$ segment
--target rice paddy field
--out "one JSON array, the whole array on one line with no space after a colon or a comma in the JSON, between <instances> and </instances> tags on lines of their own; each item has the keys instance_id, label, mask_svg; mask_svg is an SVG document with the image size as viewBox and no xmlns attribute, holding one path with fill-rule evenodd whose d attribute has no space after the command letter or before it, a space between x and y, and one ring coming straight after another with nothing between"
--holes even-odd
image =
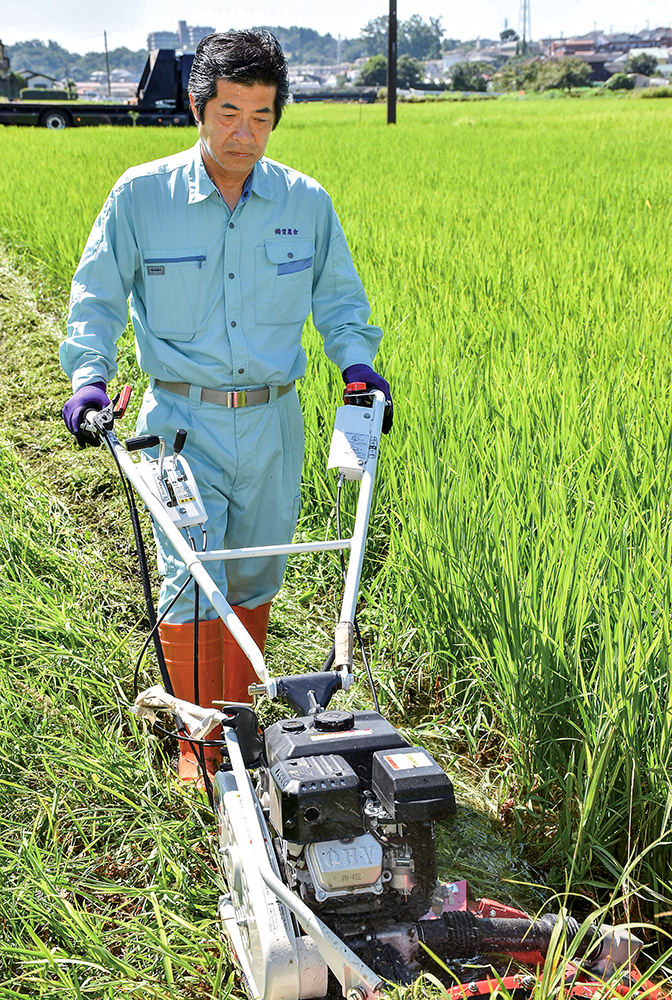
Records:
<instances>
[{"instance_id":1,"label":"rice paddy field","mask_svg":"<svg viewBox=\"0 0 672 1000\"><path fill-rule=\"evenodd\" d=\"M400 107L397 127L387 127L382 106L291 106L268 146L270 155L319 178L334 198L384 340L377 363L393 385L396 423L383 448L360 615L385 711L419 737L445 764L472 820L440 835L443 872L470 879L487 895L533 899L557 894L579 908L646 925L653 955L665 953L672 909L672 574L672 350L671 272L672 134L667 100L508 100ZM8 128L0 132L1 333L0 576L0 997L240 997L242 992L219 940L214 914L221 883L206 804L176 786L165 752L128 715L133 654L142 644L143 613L130 538L113 476L101 452L76 452L57 416L69 390L56 359L70 280L91 225L113 181L128 166L187 147L197 136L192 130L84 129L61 132ZM314 665L326 651L337 602L337 569L303 557L277 602L269 658L279 668ZM334 487L324 474L331 419L342 385L309 322L305 334L310 366L301 390L308 436L300 535L320 536L333 522ZM128 331L122 343L120 380L141 384Z\"/></svg>"}]
</instances>

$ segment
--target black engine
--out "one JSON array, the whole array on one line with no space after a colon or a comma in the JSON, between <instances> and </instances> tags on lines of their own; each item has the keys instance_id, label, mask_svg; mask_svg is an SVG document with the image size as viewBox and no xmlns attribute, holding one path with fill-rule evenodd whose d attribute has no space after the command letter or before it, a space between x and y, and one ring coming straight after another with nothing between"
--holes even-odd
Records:
<instances>
[{"instance_id":1,"label":"black engine","mask_svg":"<svg viewBox=\"0 0 672 1000\"><path fill-rule=\"evenodd\" d=\"M347 923L361 915L398 916L402 903L405 919L417 919L428 911L436 880L436 861L433 837L433 821L447 818L456 812L452 783L427 751L412 745L377 712L322 711L317 714L278 722L266 729L262 795L276 839L276 851L288 885L329 923Z\"/></svg>"}]
</instances>

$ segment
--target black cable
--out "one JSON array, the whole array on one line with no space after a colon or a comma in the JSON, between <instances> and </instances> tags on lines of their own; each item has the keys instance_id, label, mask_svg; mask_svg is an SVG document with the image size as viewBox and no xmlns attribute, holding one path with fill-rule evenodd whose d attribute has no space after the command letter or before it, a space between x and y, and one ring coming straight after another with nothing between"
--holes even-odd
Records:
<instances>
[{"instance_id":1,"label":"black cable","mask_svg":"<svg viewBox=\"0 0 672 1000\"><path fill-rule=\"evenodd\" d=\"M142 660L155 632L165 619L177 601L181 596L192 581L194 577L189 576L173 599L160 615L151 631L148 634L135 664L133 685L134 691L134 698L137 697L139 672ZM174 694L172 690L168 693Z\"/></svg>"},{"instance_id":2,"label":"black cable","mask_svg":"<svg viewBox=\"0 0 672 1000\"><path fill-rule=\"evenodd\" d=\"M215 813L214 790L207 768L205 758L205 747L212 747L222 748L225 744L225 740L207 740L195 739L187 734L183 735L179 728L175 732L168 730L155 721L153 725L153 729L165 737L176 738L179 742L187 742L193 754L198 760L203 778L204 786L211 808Z\"/></svg>"},{"instance_id":3,"label":"black cable","mask_svg":"<svg viewBox=\"0 0 672 1000\"><path fill-rule=\"evenodd\" d=\"M137 509L132 491L121 466L111 439L112 432L105 432L105 440L116 464L127 500L140 568L141 577L146 607L161 677L165 688L170 694L174 693L166 665L163 650L157 628L157 621L151 589L151 584L145 548Z\"/></svg>"},{"instance_id":4,"label":"black cable","mask_svg":"<svg viewBox=\"0 0 672 1000\"><path fill-rule=\"evenodd\" d=\"M358 641L374 704L375 710L380 714L380 707L375 687L372 673L366 652L363 640L355 614L353 614L353 625ZM337 539L341 541L341 520L340 511L342 486L345 478L342 473L338 478L337 483L336 510L336 517ZM339 555L343 582L345 586L347 574L343 550L339 549ZM335 645L332 649L325 663L325 669L329 669L326 664L330 657L332 666L335 658Z\"/></svg>"}]
</instances>

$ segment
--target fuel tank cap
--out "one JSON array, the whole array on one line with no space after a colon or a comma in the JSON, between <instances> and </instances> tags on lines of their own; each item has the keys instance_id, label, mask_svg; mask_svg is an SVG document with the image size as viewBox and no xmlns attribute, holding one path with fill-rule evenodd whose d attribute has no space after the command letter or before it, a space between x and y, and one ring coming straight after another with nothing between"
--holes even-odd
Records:
<instances>
[{"instance_id":1,"label":"fuel tank cap","mask_svg":"<svg viewBox=\"0 0 672 1000\"><path fill-rule=\"evenodd\" d=\"M284 720L281 727L283 732L292 733L298 733L302 732L306 729L304 722L299 719Z\"/></svg>"},{"instance_id":2,"label":"fuel tank cap","mask_svg":"<svg viewBox=\"0 0 672 1000\"><path fill-rule=\"evenodd\" d=\"M317 730L328 732L338 732L352 730L354 727L354 717L353 713L342 710L322 711L314 716L314 725Z\"/></svg>"}]
</instances>

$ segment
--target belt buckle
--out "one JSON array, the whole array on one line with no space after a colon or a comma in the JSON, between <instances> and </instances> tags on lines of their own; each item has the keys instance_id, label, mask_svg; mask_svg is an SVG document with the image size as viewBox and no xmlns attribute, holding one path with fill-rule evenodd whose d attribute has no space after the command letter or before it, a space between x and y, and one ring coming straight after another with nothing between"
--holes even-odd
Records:
<instances>
[{"instance_id":1,"label":"belt buckle","mask_svg":"<svg viewBox=\"0 0 672 1000\"><path fill-rule=\"evenodd\" d=\"M227 407L232 408L237 408L246 405L246 390L235 390L227 392Z\"/></svg>"}]
</instances>

